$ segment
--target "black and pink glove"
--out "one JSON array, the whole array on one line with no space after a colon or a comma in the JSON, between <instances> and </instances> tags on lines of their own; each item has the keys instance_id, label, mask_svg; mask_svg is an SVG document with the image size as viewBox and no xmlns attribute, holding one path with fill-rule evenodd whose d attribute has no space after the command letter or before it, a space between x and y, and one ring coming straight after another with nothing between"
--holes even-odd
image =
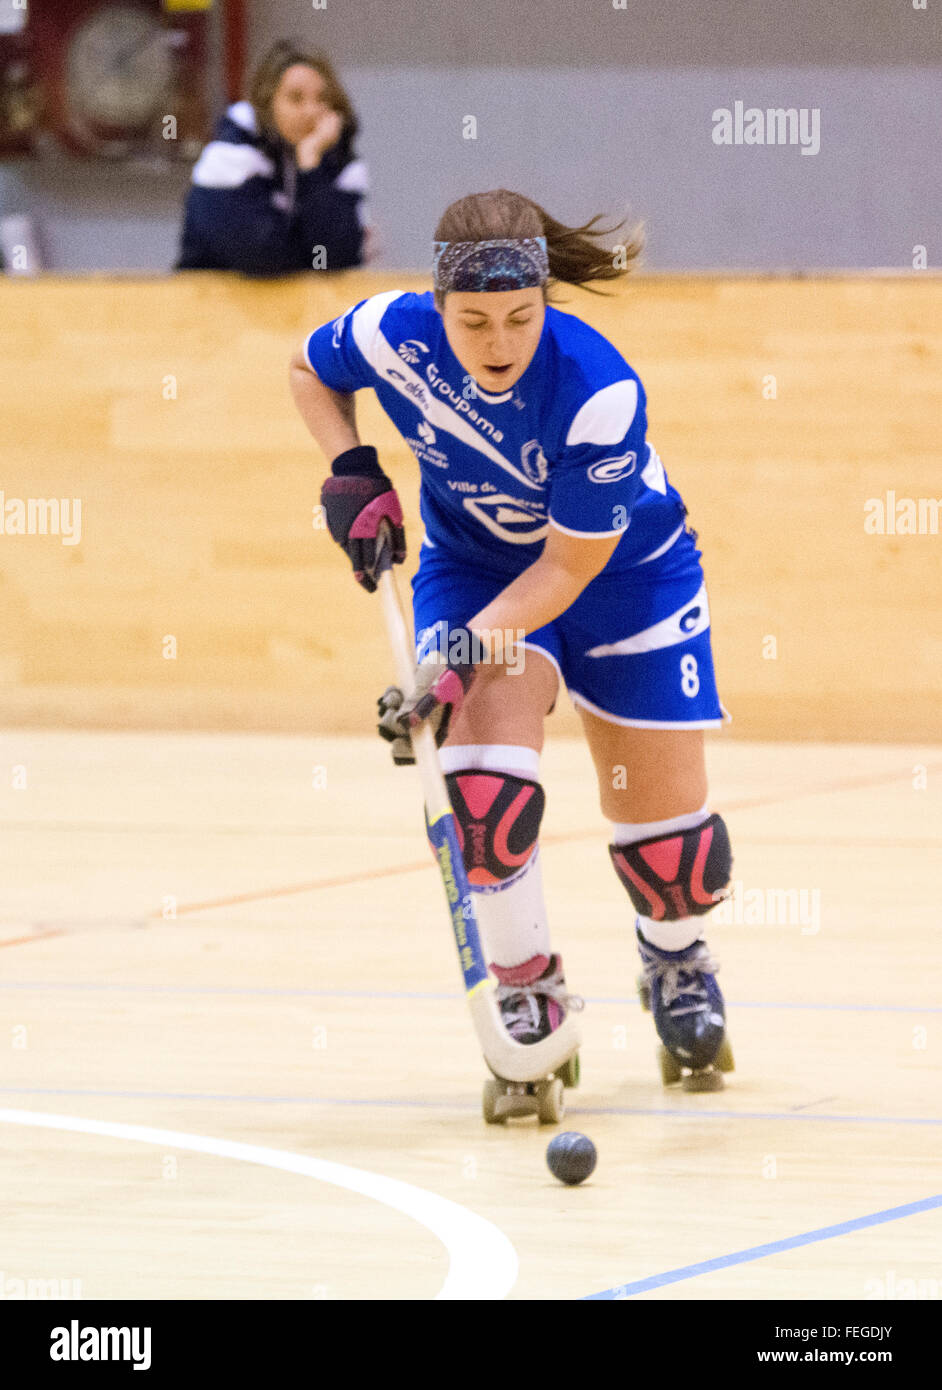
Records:
<instances>
[{"instance_id":1,"label":"black and pink glove","mask_svg":"<svg viewBox=\"0 0 942 1390\"><path fill-rule=\"evenodd\" d=\"M343 453L332 462L332 475L324 483L321 490L321 500L331 537L345 550L351 561L356 579L369 593L377 590L376 566L379 555L377 543L381 524L388 521L391 531L393 563L402 563L406 557L406 545L401 504L391 481L380 467L376 449L371 446L358 446Z\"/></svg>"},{"instance_id":2,"label":"black and pink glove","mask_svg":"<svg viewBox=\"0 0 942 1390\"><path fill-rule=\"evenodd\" d=\"M397 687L389 687L378 700L379 720L378 731L381 737L392 744L393 761L399 766L415 762L411 739L412 730L425 721L433 731L437 746L441 747L447 736L451 719L459 711L472 684L479 665L486 660L485 648L476 634L466 628L451 628L448 654L441 650L432 650L418 663L415 687L408 695Z\"/></svg>"}]
</instances>

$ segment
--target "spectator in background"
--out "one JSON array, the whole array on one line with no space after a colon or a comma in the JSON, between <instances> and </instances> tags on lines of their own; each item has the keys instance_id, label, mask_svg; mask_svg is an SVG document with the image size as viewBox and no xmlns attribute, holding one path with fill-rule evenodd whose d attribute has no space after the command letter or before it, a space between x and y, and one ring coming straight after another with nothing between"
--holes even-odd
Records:
<instances>
[{"instance_id":1,"label":"spectator in background","mask_svg":"<svg viewBox=\"0 0 942 1390\"><path fill-rule=\"evenodd\" d=\"M181 251L176 269L236 270L252 276L278 275L317 268L336 270L359 265L364 261L366 166L352 150L359 124L349 99L325 56L301 50L289 42L278 42L262 59L252 80L250 98L230 105L195 165L186 203Z\"/></svg>"}]
</instances>

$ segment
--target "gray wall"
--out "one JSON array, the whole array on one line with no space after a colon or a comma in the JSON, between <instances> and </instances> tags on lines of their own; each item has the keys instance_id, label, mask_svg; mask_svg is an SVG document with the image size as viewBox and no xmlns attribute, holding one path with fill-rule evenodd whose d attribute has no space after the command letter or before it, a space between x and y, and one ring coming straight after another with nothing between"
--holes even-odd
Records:
<instances>
[{"instance_id":1,"label":"gray wall","mask_svg":"<svg viewBox=\"0 0 942 1390\"><path fill-rule=\"evenodd\" d=\"M914 12L911 0L626 0L625 8L616 10L612 0L326 0L325 9L313 8L323 0L257 0L252 6L252 43L255 51L274 38L294 35L322 45L344 66L408 65L617 68L776 65L937 65L942 59L939 43L942 25L936 0L927 0L926 12Z\"/></svg>"},{"instance_id":2,"label":"gray wall","mask_svg":"<svg viewBox=\"0 0 942 1390\"><path fill-rule=\"evenodd\" d=\"M349 78L363 121L363 147L375 188L375 213L385 247L384 266L425 266L436 219L449 201L473 191L504 185L530 195L561 220L582 220L597 212L634 214L646 221L650 268L911 266L913 244L928 244L930 264L942 263L942 165L929 144L939 139L942 72L927 70L782 67L745 69L530 70L437 68L399 69L393 132L390 127L387 69L349 69ZM732 108L738 98L748 106L820 108L821 146L818 155L803 156L797 146L716 146L712 139L714 108ZM462 139L462 117L476 116L477 140Z\"/></svg>"},{"instance_id":3,"label":"gray wall","mask_svg":"<svg viewBox=\"0 0 942 1390\"><path fill-rule=\"evenodd\" d=\"M468 192L503 185L531 195L564 220L581 220L595 212L641 216L648 228L647 265L652 268L910 267L914 245L927 245L930 266L941 264L942 166L938 156L942 110L942 0L928 0L925 12L903 0L790 0L787 5L755 0L628 0L624 11L605 0L330 0L322 11L307 0L270 0L254 4L249 53L254 60L273 39L290 35L326 49L335 60L362 119L360 149L370 166L383 269L425 267L435 220L450 200ZM20 162L16 200L45 214L45 240L63 268L120 266L165 269L175 252L182 178L129 170L56 172L55 183ZM740 100L747 106L815 108L820 111L820 152L803 156L797 146L716 146L711 112ZM466 115L477 121L477 139L461 137Z\"/></svg>"}]
</instances>

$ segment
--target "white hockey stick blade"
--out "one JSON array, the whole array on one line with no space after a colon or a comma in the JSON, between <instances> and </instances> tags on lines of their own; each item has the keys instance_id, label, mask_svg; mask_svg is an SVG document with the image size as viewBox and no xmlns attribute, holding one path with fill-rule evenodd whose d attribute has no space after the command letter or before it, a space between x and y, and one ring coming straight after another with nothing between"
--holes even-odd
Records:
<instances>
[{"instance_id":1,"label":"white hockey stick blade","mask_svg":"<svg viewBox=\"0 0 942 1390\"><path fill-rule=\"evenodd\" d=\"M577 1050L581 1042L581 1034L577 1019L572 1012L568 1012L560 1027L543 1040L529 1045L518 1043L508 1034L501 1019L494 988L488 986L476 990L469 1000L472 1017L485 1059L494 1073L505 1080L526 1082L540 1080L561 1067Z\"/></svg>"}]
</instances>

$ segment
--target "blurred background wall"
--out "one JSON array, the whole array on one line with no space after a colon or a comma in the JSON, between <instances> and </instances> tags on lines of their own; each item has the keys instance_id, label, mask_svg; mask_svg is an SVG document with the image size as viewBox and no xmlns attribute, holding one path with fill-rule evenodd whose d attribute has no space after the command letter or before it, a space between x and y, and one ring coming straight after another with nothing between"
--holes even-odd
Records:
<instances>
[{"instance_id":1,"label":"blurred background wall","mask_svg":"<svg viewBox=\"0 0 942 1390\"><path fill-rule=\"evenodd\" d=\"M328 50L350 91L362 121L361 151L370 165L381 248L377 268L423 268L435 217L452 198L485 186L507 185L545 202L563 220L628 209L649 223L648 266L660 269L730 268L911 267L913 245L926 245L935 264L942 209L942 161L926 152L937 147L942 101L942 2L903 0L788 0L726 0L721 4L690 0L625 0L515 0L325 0L322 10L305 0L256 0L248 5L248 68L273 39L291 35ZM22 159L0 165L0 214L31 210L40 218L48 266L61 270L116 269L167 270L175 255L186 170L65 161L50 169ZM821 150L812 157L793 147L715 146L712 113L739 100L747 106L819 109ZM214 115L226 104L215 39L209 85ZM464 139L466 115L477 120L476 139ZM219 4L210 14L211 34L219 38Z\"/></svg>"}]
</instances>

